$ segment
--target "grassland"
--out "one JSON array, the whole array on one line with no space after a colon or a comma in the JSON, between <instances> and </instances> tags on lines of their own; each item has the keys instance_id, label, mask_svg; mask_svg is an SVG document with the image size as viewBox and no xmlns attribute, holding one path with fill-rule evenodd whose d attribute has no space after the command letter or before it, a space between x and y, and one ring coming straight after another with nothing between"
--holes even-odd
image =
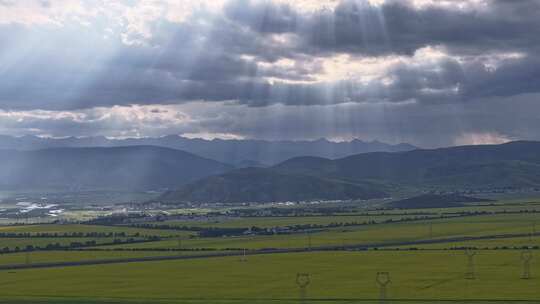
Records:
<instances>
[{"instance_id":1,"label":"grassland","mask_svg":"<svg viewBox=\"0 0 540 304\"><path fill-rule=\"evenodd\" d=\"M390 221L397 221L421 219L426 217L431 218L438 218L443 217L447 218L458 217L462 217L465 215L493 215L502 214L505 216L509 214L524 213L540 213L540 203L533 201L519 201L515 201L491 203L486 205L472 205L467 207L447 208L418 209L398 210L371 210L357 209L353 208L347 212L333 212L329 215L321 214L314 208L313 214L306 215L272 216L243 216L197 217L192 220L169 220L144 223L149 225L179 227L224 228L243 228L254 227L267 228L304 225L327 225L335 223L384 223Z\"/></svg>"},{"instance_id":2,"label":"grassland","mask_svg":"<svg viewBox=\"0 0 540 304\"><path fill-rule=\"evenodd\" d=\"M178 252L148 252L126 251L44 251L42 252L20 253L0 255L0 265L13 265L30 263L33 264L57 262L69 262L82 261L103 260L118 259L133 258L155 256L167 256L178 255Z\"/></svg>"},{"instance_id":3,"label":"grassland","mask_svg":"<svg viewBox=\"0 0 540 304\"><path fill-rule=\"evenodd\" d=\"M30 247L34 250L42 250L46 248L53 249L73 249L122 243L130 243L147 242L151 240L175 238L188 238L194 234L186 231L168 230L144 229L125 227L115 227L88 225L70 225L47 224L43 225L11 226L0 227L0 249L4 254L23 251Z\"/></svg>"},{"instance_id":4,"label":"grassland","mask_svg":"<svg viewBox=\"0 0 540 304\"><path fill-rule=\"evenodd\" d=\"M43 225L21 225L0 227L0 233L28 233L32 234L43 233L51 234L56 233L60 234L67 233L89 233L93 232L104 233L120 233L133 234L137 233L143 236L159 236L163 237L184 235L182 236L188 236L193 233L189 233L173 230L162 230L150 229L134 228L122 226L115 227L111 226L84 225L80 224L67 224L63 225L55 224L45 224Z\"/></svg>"},{"instance_id":5,"label":"grassland","mask_svg":"<svg viewBox=\"0 0 540 304\"><path fill-rule=\"evenodd\" d=\"M333 303L356 303L361 300L371 303L379 296L375 276L378 271L390 271L392 282L388 288L389 298L431 303L435 300L484 300L497 301L518 300L535 301L540 299L540 265L535 258L531 265L533 280L521 280L522 265L520 248L540 246L540 237L529 236L540 222L540 213L530 212L537 204L520 202L493 206L441 209L397 211L375 211L327 216L209 218L204 221L177 221L155 222L156 226L165 223L175 229L149 229L125 226L71 225L54 224L0 227L0 233L26 233L23 238L12 237L0 238L0 247L34 245L51 242L66 243L76 241L97 240L96 246L66 251L55 250L0 254L0 266L27 264L116 260L151 257L200 256L196 259L167 261L141 262L0 271L0 303L210 303L298 303L299 292L295 282L296 273L310 273L312 282L308 290L308 297L316 302ZM200 237L196 232L178 230L184 226L204 228L291 227L296 225L321 225L291 231L285 234ZM111 238L65 237L65 233L121 233L142 238L159 237L157 241L103 246ZM200 257L201 254L241 253L243 248L249 249L248 254L267 248L291 249L313 247L312 252L249 255L246 262L240 262L240 257ZM445 250L464 247L478 247L476 259L477 280L464 280L467 262L463 250ZM317 246L371 245L371 251L338 250L318 251ZM366 223L361 225L330 226L336 223ZM37 237L38 233L58 234L58 237ZM430 219L409 219L430 213ZM451 241L463 237L474 237L483 239ZM384 246L407 241L407 246ZM491 213L472 215L480 209ZM540 251L532 250L535 257ZM513 213L497 213L505 210ZM203 248L211 251L196 251Z\"/></svg>"},{"instance_id":6,"label":"grassland","mask_svg":"<svg viewBox=\"0 0 540 304\"><path fill-rule=\"evenodd\" d=\"M213 248L217 249L234 248L260 249L265 248L300 248L307 247L310 242L312 246L335 246L365 244L378 244L433 239L441 239L466 236L473 237L479 237L489 235L516 234L528 234L532 232L534 223L540 219L540 214L524 214L487 215L462 217L457 218L371 225L334 228L313 231L308 233L287 234L266 236L248 236L186 239L182 241L183 248ZM178 248L177 240L171 239L157 242L111 246L106 248ZM305 223L312 218L304 218ZM338 217L332 217L335 222ZM313 224L319 218L314 218Z\"/></svg>"},{"instance_id":7,"label":"grassland","mask_svg":"<svg viewBox=\"0 0 540 304\"><path fill-rule=\"evenodd\" d=\"M337 214L329 216L316 215L308 216L278 216L266 217L262 216L256 217L223 217L192 220L175 220L146 223L150 225L168 225L172 227L196 227L207 228L211 227L222 228L246 228L255 226L262 228L268 228L301 225L328 225L334 223L368 223L372 222L383 223L390 220L394 221L398 221L406 219L417 219L423 217L456 217L463 213L487 213L494 214L503 212L512 213L527 211L533 211L540 212L540 203L524 201L515 201L517 202L495 203L487 205L452 208L418 209L404 210L396 210L374 211L359 210L349 213Z\"/></svg>"},{"instance_id":8,"label":"grassland","mask_svg":"<svg viewBox=\"0 0 540 304\"><path fill-rule=\"evenodd\" d=\"M453 242L447 242L432 244L425 244L410 246L402 246L390 247L390 249L396 248L407 249L413 247L416 249L431 249L429 250L437 249L441 250L446 249L451 249L474 248L484 250L514 249L520 249L526 247L540 247L540 237L518 237L516 238L494 239Z\"/></svg>"},{"instance_id":9,"label":"grassland","mask_svg":"<svg viewBox=\"0 0 540 304\"><path fill-rule=\"evenodd\" d=\"M337 223L359 223L382 222L390 220L401 220L405 218L413 219L419 217L414 215L404 215L400 214L390 215L382 215L354 215L332 216L307 216L295 217L291 216L287 217L256 217L234 218L229 219L223 218L213 220L197 221L174 221L154 222L148 223L152 225L168 225L172 227L195 227L208 228L212 227L221 228L247 228L255 226L262 228L284 227L288 226L305 225L327 225Z\"/></svg>"},{"instance_id":10,"label":"grassland","mask_svg":"<svg viewBox=\"0 0 540 304\"><path fill-rule=\"evenodd\" d=\"M130 301L152 303L158 300L168 303L183 303L189 299L204 303L211 303L215 300L233 300L237 303L251 303L255 300L271 304L275 300L291 301L298 297L298 289L295 283L295 274L301 272L311 273L311 284L308 289L308 299L377 299L378 289L374 281L377 271L390 271L392 283L388 287L389 299L486 300L535 300L540 298L537 279L521 280L521 263L517 252L497 251L483 252L477 256L477 280L465 280L466 258L461 252L341 252L286 254L249 257L248 262L239 262L237 258L218 258L184 261L176 261L44 269L19 270L14 273L4 273L0 278L0 283L3 287L2 299L17 301L44 298L53 301L65 299L74 303L91 299L113 300L117 302ZM539 264L533 263L532 273L540 273Z\"/></svg>"}]
</instances>

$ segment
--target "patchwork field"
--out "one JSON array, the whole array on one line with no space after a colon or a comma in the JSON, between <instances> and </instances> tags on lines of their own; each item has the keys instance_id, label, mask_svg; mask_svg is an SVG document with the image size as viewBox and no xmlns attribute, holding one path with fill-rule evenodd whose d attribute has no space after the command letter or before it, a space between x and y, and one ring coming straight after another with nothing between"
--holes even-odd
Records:
<instances>
[{"instance_id":1,"label":"patchwork field","mask_svg":"<svg viewBox=\"0 0 540 304\"><path fill-rule=\"evenodd\" d=\"M20 248L0 254L0 283L3 287L0 303L294 303L300 303L300 291L295 282L298 273L307 273L311 277L304 302L345 303L376 303L381 295L376 281L377 273L388 272L391 280L387 289L387 299L407 303L432 303L436 301L462 302L467 301L505 301L510 300L535 301L540 299L540 265L537 261L540 238L536 229L540 214L530 210L531 204L517 204L523 209L502 210L497 206L488 213L481 213L473 206L452 213L448 209L408 210L408 214L384 211L372 211L368 214L279 217L209 217L203 220L149 222L142 225L104 225L54 224L0 227L0 247ZM531 253L529 280L521 279L524 271L523 252ZM465 274L471 269L464 248L476 253L472 261L475 280L467 280ZM204 236L203 232L232 228L235 233L212 237ZM51 242L66 246L61 248L40 247ZM68 246L74 242L82 243L79 247Z\"/></svg>"},{"instance_id":2,"label":"patchwork field","mask_svg":"<svg viewBox=\"0 0 540 304\"><path fill-rule=\"evenodd\" d=\"M524 214L491 215L471 216L447 219L431 220L397 223L389 223L322 229L308 230L303 233L299 233L264 236L247 236L204 238L187 238L182 241L183 248L214 248L218 249L233 248L261 249L266 248L300 248L310 246L336 246L366 244L381 244L399 242L411 242L419 240L441 240L459 237L476 237L512 234L520 234L527 235L533 233L534 223L540 218L540 214ZM106 247L109 248L178 248L178 241L174 239L140 244L129 244ZM319 222L319 218L302 218L308 224L310 219L315 223ZM332 220L338 221L339 217L328 217Z\"/></svg>"}]
</instances>

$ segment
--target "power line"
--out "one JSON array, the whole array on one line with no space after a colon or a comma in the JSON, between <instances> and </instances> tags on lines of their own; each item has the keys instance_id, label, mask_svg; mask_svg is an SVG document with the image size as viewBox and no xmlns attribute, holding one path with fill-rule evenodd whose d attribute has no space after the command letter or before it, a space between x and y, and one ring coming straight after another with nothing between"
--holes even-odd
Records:
<instances>
[{"instance_id":1,"label":"power line","mask_svg":"<svg viewBox=\"0 0 540 304\"><path fill-rule=\"evenodd\" d=\"M475 261L474 259L477 253L472 250L468 249L464 252L467 257L467 270L465 274L465 279L472 280L476 279L475 265Z\"/></svg>"},{"instance_id":2,"label":"power line","mask_svg":"<svg viewBox=\"0 0 540 304\"><path fill-rule=\"evenodd\" d=\"M387 288L388 286L391 282L390 273L388 272L378 272L376 277L376 281L379 287L379 300L381 304L385 303L388 297L387 292Z\"/></svg>"},{"instance_id":3,"label":"power line","mask_svg":"<svg viewBox=\"0 0 540 304\"><path fill-rule=\"evenodd\" d=\"M245 247L242 252L242 254L240 258L240 262L247 262L247 255L246 251L247 251Z\"/></svg>"},{"instance_id":4,"label":"power line","mask_svg":"<svg viewBox=\"0 0 540 304\"><path fill-rule=\"evenodd\" d=\"M25 254L25 263L28 267L31 263L30 256L30 252L28 249Z\"/></svg>"},{"instance_id":5,"label":"power line","mask_svg":"<svg viewBox=\"0 0 540 304\"><path fill-rule=\"evenodd\" d=\"M533 257L533 254L531 250L529 248L521 253L521 259L523 263L523 268L522 279L531 279L530 264L531 261Z\"/></svg>"},{"instance_id":6,"label":"power line","mask_svg":"<svg viewBox=\"0 0 540 304\"><path fill-rule=\"evenodd\" d=\"M306 231L307 237L307 247L308 251L311 251L312 247L312 239L311 235L309 231Z\"/></svg>"},{"instance_id":7,"label":"power line","mask_svg":"<svg viewBox=\"0 0 540 304\"><path fill-rule=\"evenodd\" d=\"M306 303L307 293L307 288L311 282L310 274L308 273L297 273L296 279L296 283L299 288L300 295L299 293L299 295L301 303Z\"/></svg>"},{"instance_id":8,"label":"power line","mask_svg":"<svg viewBox=\"0 0 540 304\"><path fill-rule=\"evenodd\" d=\"M182 255L182 249L183 251L182 244L182 239L180 236L178 239L178 249L179 255Z\"/></svg>"}]
</instances>

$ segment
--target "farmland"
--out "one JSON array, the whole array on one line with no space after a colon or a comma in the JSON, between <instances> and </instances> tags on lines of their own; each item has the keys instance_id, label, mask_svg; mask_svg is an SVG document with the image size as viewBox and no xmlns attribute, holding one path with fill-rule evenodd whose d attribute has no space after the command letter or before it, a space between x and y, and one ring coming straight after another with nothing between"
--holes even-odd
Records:
<instances>
[{"instance_id":1,"label":"farmland","mask_svg":"<svg viewBox=\"0 0 540 304\"><path fill-rule=\"evenodd\" d=\"M520 280L520 256L515 252L483 252L477 259L478 280L463 280L464 256L458 252L394 252L344 252L308 253L249 257L248 262L239 262L237 258L219 258L185 261L176 261L77 267L50 269L37 269L21 270L14 273L3 273L0 283L5 287L2 298L16 300L33 300L37 298L72 301L95 298L130 302L159 300L168 303L183 303L182 299L197 299L199 303L217 300L232 300L236 303L250 303L254 300L265 302L274 299L292 303L299 293L294 283L296 272L309 272L313 283L309 286L308 297L315 299L376 299L378 295L374 275L379 271L391 271L392 284L389 288L389 297L396 299L434 299L443 300L466 299L483 299L500 300L511 299L530 300L538 298L537 280ZM533 271L538 272L540 268L535 264ZM32 284L32 282L46 282L41 284ZM212 294L208 293L208 288L212 288Z\"/></svg>"},{"instance_id":2,"label":"farmland","mask_svg":"<svg viewBox=\"0 0 540 304\"><path fill-rule=\"evenodd\" d=\"M526 247L535 256L540 245L540 236L535 228L540 218L539 205L533 201L447 209L389 210L354 210L325 215L297 212L292 216L251 216L212 214L175 217L133 223L123 220L119 223L17 225L0 227L1 247L18 248L0 255L0 282L5 288L0 298L0 303L223 303L299 303L299 290L295 283L296 273L309 273L311 282L306 292L307 300L341 303L378 300L380 290L375 280L377 272L390 272L389 299L417 302L439 300L535 300L540 298L540 291L537 287L540 269L535 257L531 263L532 279L522 281L523 263L521 256ZM475 251L475 280L465 280L465 273L468 269L465 247ZM222 233L217 236L204 235L210 231ZM45 247L51 243L61 244L59 248Z\"/></svg>"}]
</instances>

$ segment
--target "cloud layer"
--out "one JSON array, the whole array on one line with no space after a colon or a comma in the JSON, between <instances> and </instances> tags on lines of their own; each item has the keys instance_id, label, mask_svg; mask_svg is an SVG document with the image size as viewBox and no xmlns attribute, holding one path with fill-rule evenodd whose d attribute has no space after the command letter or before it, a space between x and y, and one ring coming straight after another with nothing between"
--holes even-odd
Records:
<instances>
[{"instance_id":1,"label":"cloud layer","mask_svg":"<svg viewBox=\"0 0 540 304\"><path fill-rule=\"evenodd\" d=\"M262 138L359 138L409 142L429 146L491 142L521 138L540 139L540 131L534 122L540 88L540 18L540 2L532 0L514 1L493 0L447 1L343 0L339 1L237 0L172 1L130 0L109 2L48 0L24 1L1 0L0 5L0 110L0 133L63 136L105 135L110 136L156 136L174 133ZM424 129L427 123L435 126L429 130Z\"/></svg>"}]
</instances>

